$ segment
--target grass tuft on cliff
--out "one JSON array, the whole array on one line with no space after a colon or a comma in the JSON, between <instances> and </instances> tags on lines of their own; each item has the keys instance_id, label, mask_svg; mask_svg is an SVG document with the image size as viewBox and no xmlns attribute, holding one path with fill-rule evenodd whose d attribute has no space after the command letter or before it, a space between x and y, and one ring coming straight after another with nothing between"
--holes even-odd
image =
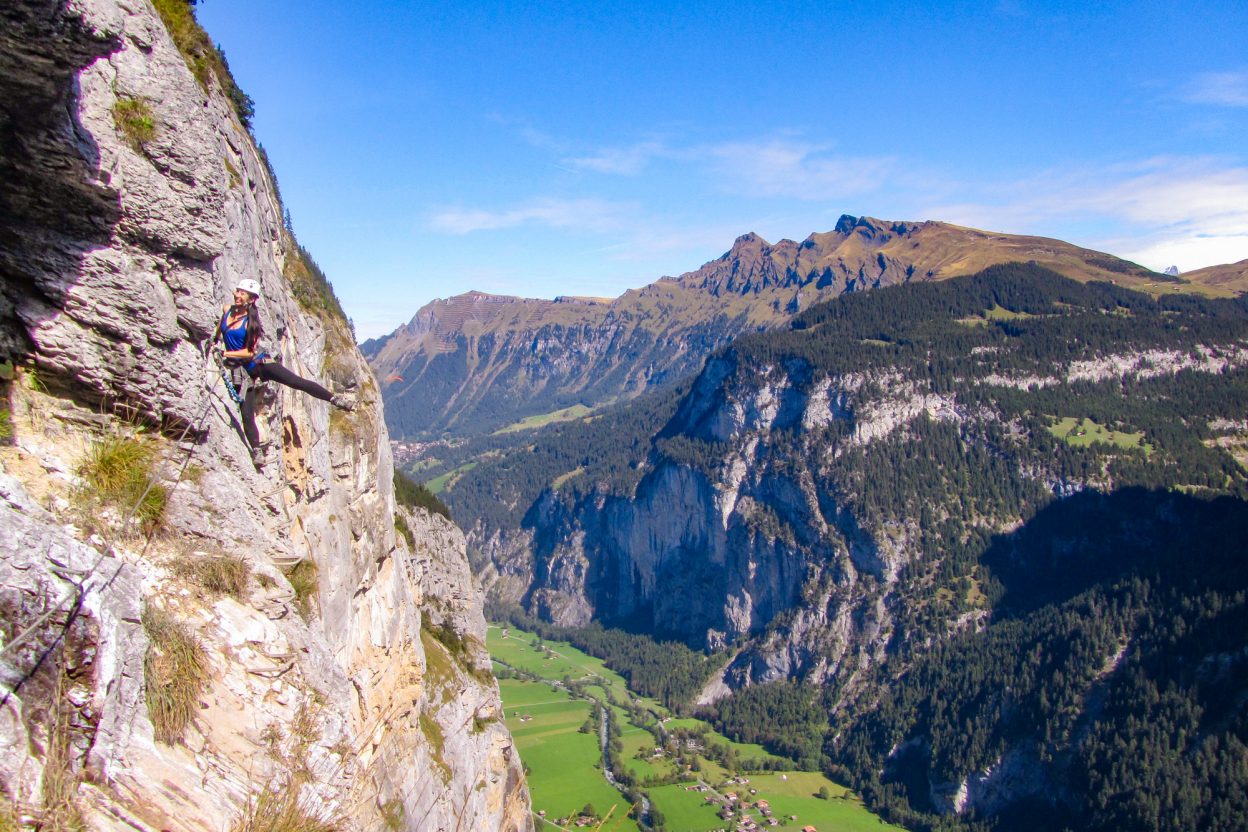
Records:
<instances>
[{"instance_id":1,"label":"grass tuft on cliff","mask_svg":"<svg viewBox=\"0 0 1248 832\"><path fill-rule=\"evenodd\" d=\"M71 682L68 669L62 658L61 666L55 670L56 678L50 712L48 717L42 785L42 804L37 829L52 832L86 832L87 828L77 798L82 773L73 766L74 754L71 738L72 707L66 695ZM20 818L12 828L16 831L22 828Z\"/></svg>"},{"instance_id":2,"label":"grass tuft on cliff","mask_svg":"<svg viewBox=\"0 0 1248 832\"><path fill-rule=\"evenodd\" d=\"M148 101L143 98L119 97L113 105L112 112L115 125L126 143L137 152L144 152L148 143L155 138L156 130L155 119Z\"/></svg>"},{"instance_id":3,"label":"grass tuft on cliff","mask_svg":"<svg viewBox=\"0 0 1248 832\"><path fill-rule=\"evenodd\" d=\"M251 573L250 566L241 557L229 555L213 556L192 555L177 558L172 564L172 569L175 574L200 586L215 597L226 596L241 601L245 595L247 583Z\"/></svg>"},{"instance_id":4,"label":"grass tuft on cliff","mask_svg":"<svg viewBox=\"0 0 1248 832\"><path fill-rule=\"evenodd\" d=\"M338 822L313 809L300 797L301 789L293 783L274 782L268 785L257 794L250 798L242 816L231 826L231 832L338 832L342 827Z\"/></svg>"},{"instance_id":5,"label":"grass tuft on cliff","mask_svg":"<svg viewBox=\"0 0 1248 832\"><path fill-rule=\"evenodd\" d=\"M144 628L151 642L144 663L144 673L148 713L154 727L157 741L171 745L180 741L198 708L199 698L208 680L208 663L203 647L185 624L160 607L146 605L142 618Z\"/></svg>"},{"instance_id":6,"label":"grass tuft on cliff","mask_svg":"<svg viewBox=\"0 0 1248 832\"><path fill-rule=\"evenodd\" d=\"M90 447L77 472L83 481L78 493L79 499L89 505L101 508L110 507L122 513L123 518L132 509L144 532L150 533L161 523L168 499L168 488L155 481L158 452L153 443L139 436L111 435L101 439Z\"/></svg>"},{"instance_id":7,"label":"grass tuft on cliff","mask_svg":"<svg viewBox=\"0 0 1248 832\"><path fill-rule=\"evenodd\" d=\"M287 574L287 578L295 594L296 605L301 615L306 619L310 618L315 609L315 605L319 592L319 568L315 562L309 558L305 558L297 563Z\"/></svg>"},{"instance_id":8,"label":"grass tuft on cliff","mask_svg":"<svg viewBox=\"0 0 1248 832\"><path fill-rule=\"evenodd\" d=\"M383 803L379 808L384 828L390 832L398 832L403 829L406 815L404 804L397 797Z\"/></svg>"},{"instance_id":9,"label":"grass tuft on cliff","mask_svg":"<svg viewBox=\"0 0 1248 832\"><path fill-rule=\"evenodd\" d=\"M403 516L396 512L394 516L394 525L395 531L407 541L409 550L415 550L415 537L410 527Z\"/></svg>"},{"instance_id":10,"label":"grass tuft on cliff","mask_svg":"<svg viewBox=\"0 0 1248 832\"><path fill-rule=\"evenodd\" d=\"M153 0L153 4L189 68L205 91L209 89L211 79L215 78L230 101L241 123L249 130L254 113L254 101L239 88L230 71L224 53L219 46L213 44L207 33L199 24L194 13L195 0Z\"/></svg>"},{"instance_id":11,"label":"grass tuft on cliff","mask_svg":"<svg viewBox=\"0 0 1248 832\"><path fill-rule=\"evenodd\" d=\"M17 832L20 830L19 819L17 812L17 808L9 799L6 795L0 792L0 832Z\"/></svg>"}]
</instances>

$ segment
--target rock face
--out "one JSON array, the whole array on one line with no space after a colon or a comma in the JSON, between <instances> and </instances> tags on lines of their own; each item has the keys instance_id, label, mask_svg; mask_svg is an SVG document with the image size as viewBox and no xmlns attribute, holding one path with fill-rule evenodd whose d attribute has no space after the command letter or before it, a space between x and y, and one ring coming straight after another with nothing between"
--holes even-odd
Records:
<instances>
[{"instance_id":1,"label":"rock face","mask_svg":"<svg viewBox=\"0 0 1248 832\"><path fill-rule=\"evenodd\" d=\"M847 293L904 283L947 279L1006 262L1036 262L1075 279L1110 281L1136 286L1169 279L1118 258L1051 239L992 233L938 222L909 223L843 216L832 231L813 234L804 241L781 240L773 245L752 232L738 238L727 253L696 270L628 292L616 299L559 298L553 301L493 296L476 292L430 303L394 333L361 346L382 382L390 430L397 437L422 437L446 432L460 436L489 432L527 416L580 404L592 406L633 396L696 371L706 356L740 334L776 327L813 304Z\"/></svg>"},{"instance_id":2,"label":"rock face","mask_svg":"<svg viewBox=\"0 0 1248 832\"><path fill-rule=\"evenodd\" d=\"M530 829L528 794L484 653L479 593L469 579L462 535L442 518L406 514L407 535L396 535L391 456L378 390L343 321L323 303L289 231L267 166L212 75L197 81L160 19L145 2L20 0L6 5L0 40L0 173L0 338L7 447L0 448L0 566L4 697L0 709L0 809L36 820L72 810L92 829L221 830L289 799L297 810L347 828ZM234 286L243 276L260 281L266 347L298 374L359 395L355 413L330 412L329 404L282 386L264 393L258 422L272 452L257 469L241 434L238 411L202 348ZM157 611L172 619L200 646L206 673L180 740L157 739L147 669L161 654L148 637ZM83 462L109 440L149 449L152 480L166 496L162 522L150 536L123 522L129 503L103 504L81 477ZM205 565L227 559L243 565L242 583L225 593L203 578ZM151 129L137 140L122 131L127 106L148 114Z\"/></svg>"},{"instance_id":3,"label":"rock face","mask_svg":"<svg viewBox=\"0 0 1248 832\"><path fill-rule=\"evenodd\" d=\"M661 457L630 496L591 497L569 505L554 492L546 492L528 515L519 537L533 540L533 584L518 597L534 612L563 625L584 625L592 618L604 624L637 628L711 649L723 649L767 634L727 668L724 680L730 687L797 676L821 682L848 665L870 664L882 654L889 635L882 599L913 552L906 551L908 534L885 540L860 528L853 513L836 505L835 495L820 491L808 470L787 471L776 463L773 435L807 426L813 438L835 413L851 420L862 444L902 428L918 414L953 418L945 402L897 384L893 407L873 401L878 412L872 414L860 397L861 388L887 379L852 377L823 381L806 390L779 367L757 379L727 356L711 359L665 432L714 444L720 454L712 466ZM498 582L498 565L482 573L496 595L507 597L508 583Z\"/></svg>"}]
</instances>

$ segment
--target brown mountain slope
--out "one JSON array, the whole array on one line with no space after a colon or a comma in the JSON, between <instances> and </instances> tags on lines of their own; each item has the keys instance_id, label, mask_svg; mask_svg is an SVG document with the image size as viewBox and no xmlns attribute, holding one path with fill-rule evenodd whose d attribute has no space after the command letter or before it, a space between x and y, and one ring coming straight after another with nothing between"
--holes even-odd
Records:
<instances>
[{"instance_id":1,"label":"brown mountain slope","mask_svg":"<svg viewBox=\"0 0 1248 832\"><path fill-rule=\"evenodd\" d=\"M1248 290L1248 258L1235 263L1212 266L1188 272L1182 275L1183 279L1187 280L1195 284L1212 288L1235 294L1242 294Z\"/></svg>"},{"instance_id":2,"label":"brown mountain slope","mask_svg":"<svg viewBox=\"0 0 1248 832\"><path fill-rule=\"evenodd\" d=\"M936 222L909 223L843 216L831 232L813 234L800 243L784 239L773 245L752 233L741 236L723 256L679 277L667 277L611 300L585 298L525 299L472 292L425 305L410 322L389 335L361 346L382 383L391 432L406 437L491 431L522 418L579 403L592 406L631 396L695 369L706 354L739 334L780 324L812 304L843 293L916 280L939 280L976 272L998 263L1030 260L1078 280L1106 280L1146 291L1225 292L1221 288L1164 276L1114 256L1046 238L1001 234Z\"/></svg>"}]
</instances>

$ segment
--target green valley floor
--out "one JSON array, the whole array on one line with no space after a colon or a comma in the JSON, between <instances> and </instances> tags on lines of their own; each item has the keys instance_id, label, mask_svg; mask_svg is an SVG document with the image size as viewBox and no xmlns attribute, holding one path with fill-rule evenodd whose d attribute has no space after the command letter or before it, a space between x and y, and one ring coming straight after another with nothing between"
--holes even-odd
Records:
<instances>
[{"instance_id":1,"label":"green valley floor","mask_svg":"<svg viewBox=\"0 0 1248 832\"><path fill-rule=\"evenodd\" d=\"M623 791L606 780L600 748L600 731L604 729L602 708L609 709L617 777L649 801L653 827L670 832L701 832L754 829L879 831L895 829L867 811L855 795L818 772L779 770L792 765L756 745L734 742L697 718L676 718L656 700L634 695L619 674L606 668L603 662L564 642L546 640L510 625L490 625L486 644L495 663L507 721L525 765L538 829L601 829L605 832L637 832L642 828L632 816L634 807Z\"/></svg>"}]
</instances>

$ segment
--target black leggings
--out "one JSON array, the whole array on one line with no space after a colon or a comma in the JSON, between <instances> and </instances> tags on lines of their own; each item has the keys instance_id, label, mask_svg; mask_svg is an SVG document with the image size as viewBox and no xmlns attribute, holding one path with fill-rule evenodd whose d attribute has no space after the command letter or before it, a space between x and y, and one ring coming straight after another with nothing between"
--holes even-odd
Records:
<instances>
[{"instance_id":1,"label":"black leggings","mask_svg":"<svg viewBox=\"0 0 1248 832\"><path fill-rule=\"evenodd\" d=\"M257 364L256 372L252 375L253 380L260 381L273 381L309 394L318 399L329 401L332 397L331 393L325 388L316 382L298 376L279 363L272 361Z\"/></svg>"},{"instance_id":2,"label":"black leggings","mask_svg":"<svg viewBox=\"0 0 1248 832\"><path fill-rule=\"evenodd\" d=\"M255 421L255 401L259 391L256 382L273 381L303 392L322 400L329 401L333 396L328 390L318 383L298 376L279 363L271 361L259 364L251 377L254 383L250 385L241 407L244 431L251 448L259 447L259 436Z\"/></svg>"}]
</instances>

